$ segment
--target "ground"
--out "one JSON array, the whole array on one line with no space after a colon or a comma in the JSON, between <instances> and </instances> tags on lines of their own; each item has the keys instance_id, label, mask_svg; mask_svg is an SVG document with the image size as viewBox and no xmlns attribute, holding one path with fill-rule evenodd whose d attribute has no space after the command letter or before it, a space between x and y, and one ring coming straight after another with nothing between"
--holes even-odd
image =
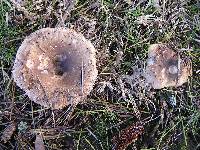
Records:
<instances>
[{"instance_id":1,"label":"ground","mask_svg":"<svg viewBox=\"0 0 200 150\"><path fill-rule=\"evenodd\" d=\"M119 135L125 133L128 138L130 145L125 142L121 142L122 147L127 147L127 149L140 149L191 150L200 149L200 143L200 74L200 2L197 0L130 0L65 0L61 1L55 0L51 1L39 0L0 0L0 103L0 126L1 138L0 149L6 150L15 149L34 149L36 143L42 144L43 139L45 148L50 150L69 149L93 149L97 150L116 149L116 142L124 140ZM32 102L19 87L17 87L13 80L11 71L17 50L26 36L35 31L45 27L64 27L71 28L83 34L87 39L91 40L97 51L97 56L98 78L91 93L85 102L75 107L70 106L60 110L56 110L46 109ZM149 44L165 43L184 58L188 58L192 59L193 74L184 85L176 88L172 87L159 90L152 89L147 86L142 75L146 62ZM35 139L39 134L42 138Z\"/></svg>"}]
</instances>

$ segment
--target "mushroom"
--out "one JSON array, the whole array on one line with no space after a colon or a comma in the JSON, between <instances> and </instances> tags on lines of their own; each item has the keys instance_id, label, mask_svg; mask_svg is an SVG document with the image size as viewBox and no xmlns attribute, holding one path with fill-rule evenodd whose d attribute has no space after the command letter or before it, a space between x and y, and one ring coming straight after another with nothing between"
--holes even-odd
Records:
<instances>
[{"instance_id":1,"label":"mushroom","mask_svg":"<svg viewBox=\"0 0 200 150\"><path fill-rule=\"evenodd\" d=\"M92 89L97 76L96 61L95 54L96 50L90 41L86 40L82 34L78 33L71 29L59 28L43 28L31 34L30 36L26 37L22 44L19 48L17 52L15 62L13 68L13 76L14 80L19 87L25 91L26 95L33 101L41 105L49 108L58 109L62 108L68 105L75 105L84 100L89 93Z\"/></svg>"},{"instance_id":2,"label":"mushroom","mask_svg":"<svg viewBox=\"0 0 200 150\"><path fill-rule=\"evenodd\" d=\"M188 77L192 74L191 61L188 59L180 59L180 56L172 50L165 45L163 44L154 44L150 45L148 54L147 65L145 70L145 74L146 82L151 85L154 89L160 89L166 87L171 87L175 86L176 87L180 86L184 83L187 82Z\"/></svg>"}]
</instances>

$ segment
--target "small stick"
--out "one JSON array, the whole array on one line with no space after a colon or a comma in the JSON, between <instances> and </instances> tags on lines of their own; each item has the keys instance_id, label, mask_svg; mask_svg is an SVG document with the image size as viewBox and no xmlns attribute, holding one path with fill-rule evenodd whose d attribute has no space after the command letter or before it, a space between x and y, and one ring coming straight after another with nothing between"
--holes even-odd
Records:
<instances>
[{"instance_id":1,"label":"small stick","mask_svg":"<svg viewBox=\"0 0 200 150\"><path fill-rule=\"evenodd\" d=\"M82 62L81 67L81 93L83 96L83 88L84 76L83 63L83 58L82 60L81 64Z\"/></svg>"}]
</instances>

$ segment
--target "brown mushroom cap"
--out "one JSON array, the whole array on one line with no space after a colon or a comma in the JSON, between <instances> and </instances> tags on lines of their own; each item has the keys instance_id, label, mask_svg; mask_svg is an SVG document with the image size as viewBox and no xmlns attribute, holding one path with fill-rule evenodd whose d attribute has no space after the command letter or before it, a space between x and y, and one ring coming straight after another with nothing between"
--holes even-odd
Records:
<instances>
[{"instance_id":1,"label":"brown mushroom cap","mask_svg":"<svg viewBox=\"0 0 200 150\"><path fill-rule=\"evenodd\" d=\"M14 80L18 86L24 90L30 99L39 104L46 107L50 107L54 109L58 109L70 104L76 105L77 103L81 101L89 94L92 89L97 76L96 62L95 53L96 52L94 46L80 34L71 29L57 28L43 28L33 33L24 40L22 44L18 49L13 70L13 74Z\"/></svg>"},{"instance_id":2,"label":"brown mushroom cap","mask_svg":"<svg viewBox=\"0 0 200 150\"><path fill-rule=\"evenodd\" d=\"M191 70L191 61L187 59L184 60L179 58L179 55L174 52L173 50L169 49L166 45L162 44L152 44L154 45L150 45L148 55L147 64L145 74L146 81L155 89L161 89L161 88L174 86L176 87L181 85L186 82L187 82L188 76L190 76L192 71Z\"/></svg>"}]
</instances>

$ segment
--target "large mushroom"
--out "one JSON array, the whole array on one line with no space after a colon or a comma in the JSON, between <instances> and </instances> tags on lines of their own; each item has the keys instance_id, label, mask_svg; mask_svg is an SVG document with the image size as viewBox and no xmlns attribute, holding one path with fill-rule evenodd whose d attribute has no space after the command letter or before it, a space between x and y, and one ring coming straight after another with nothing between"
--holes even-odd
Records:
<instances>
[{"instance_id":1,"label":"large mushroom","mask_svg":"<svg viewBox=\"0 0 200 150\"><path fill-rule=\"evenodd\" d=\"M166 87L176 87L180 86L184 83L187 82L188 77L190 76L192 72L191 65L191 61L188 59L181 59L179 55L165 45L163 44L152 44L151 46L150 44L148 55L147 64L145 72L145 76L147 83L148 83L155 89L160 89Z\"/></svg>"},{"instance_id":2,"label":"large mushroom","mask_svg":"<svg viewBox=\"0 0 200 150\"><path fill-rule=\"evenodd\" d=\"M30 99L37 103L41 105L49 108L58 109L62 108L67 105L75 105L81 101L89 94L92 89L97 76L96 62L95 53L95 49L91 42L85 39L83 35L78 33L71 29L59 28L43 28L33 33L24 40L22 44L18 49L13 69L13 76L14 80L19 87L23 89Z\"/></svg>"}]
</instances>

